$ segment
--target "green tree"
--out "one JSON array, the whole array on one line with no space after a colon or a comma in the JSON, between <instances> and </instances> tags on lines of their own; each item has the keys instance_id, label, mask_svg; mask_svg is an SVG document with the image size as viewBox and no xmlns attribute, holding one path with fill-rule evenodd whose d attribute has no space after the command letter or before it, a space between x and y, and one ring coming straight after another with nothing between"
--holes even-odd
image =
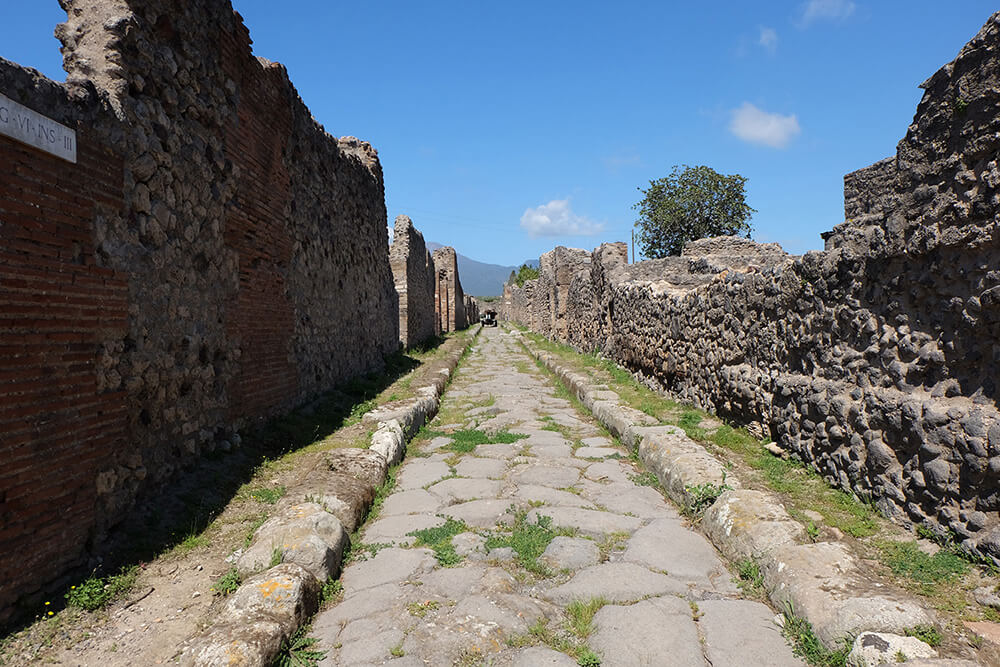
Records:
<instances>
[{"instance_id":1,"label":"green tree","mask_svg":"<svg viewBox=\"0 0 1000 667\"><path fill-rule=\"evenodd\" d=\"M513 270L508 280L508 284L512 284L517 286L522 287L526 281L536 279L539 277L539 269L528 266L526 263L521 265L515 274Z\"/></svg>"},{"instance_id":2,"label":"green tree","mask_svg":"<svg viewBox=\"0 0 1000 667\"><path fill-rule=\"evenodd\" d=\"M675 165L669 176L651 182L648 189L638 188L645 197L632 207L640 212L635 224L642 254L650 259L680 254L685 243L697 239L723 235L750 236L751 228L749 220L756 211L746 203L744 189L747 179L739 174L723 175L707 166L687 166L679 167Z\"/></svg>"}]
</instances>

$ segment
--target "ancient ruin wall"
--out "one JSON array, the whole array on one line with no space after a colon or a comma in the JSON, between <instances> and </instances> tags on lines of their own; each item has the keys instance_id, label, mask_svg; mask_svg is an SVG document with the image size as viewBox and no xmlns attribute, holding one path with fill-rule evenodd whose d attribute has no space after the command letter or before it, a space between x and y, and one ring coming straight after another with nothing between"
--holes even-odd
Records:
<instances>
[{"instance_id":1,"label":"ancient ruin wall","mask_svg":"<svg viewBox=\"0 0 1000 667\"><path fill-rule=\"evenodd\" d=\"M423 342L441 332L435 309L435 295L437 276L433 260L427 249L422 234L414 227L409 216L401 215L395 219L393 241L389 251L390 263L395 282L395 287L399 300L399 332L401 345L408 348Z\"/></svg>"},{"instance_id":2,"label":"ancient ruin wall","mask_svg":"<svg viewBox=\"0 0 1000 667\"><path fill-rule=\"evenodd\" d=\"M446 246L436 249L433 253L433 260L437 275L435 294L435 303L440 332L445 333L462 329L468 326L468 322L465 309L465 297L462 289L458 270L456 253L453 248Z\"/></svg>"},{"instance_id":3,"label":"ancient ruin wall","mask_svg":"<svg viewBox=\"0 0 1000 667\"><path fill-rule=\"evenodd\" d=\"M827 236L827 251L785 257L780 249L736 239L709 240L691 245L682 257L626 267L608 245L594 251L589 281L581 271L570 288L567 341L597 341L602 352L684 399L771 436L833 482L876 500L885 513L955 535L967 549L1000 561L1000 418L996 383L1000 366L1000 169L997 165L1000 131L1000 14L994 16L956 59L924 83L925 95L895 157L845 177L845 204L848 220ZM559 266L542 265L542 277L522 288L505 289L505 315L551 336Z\"/></svg>"},{"instance_id":4,"label":"ancient ruin wall","mask_svg":"<svg viewBox=\"0 0 1000 667\"><path fill-rule=\"evenodd\" d=\"M7 616L14 601L60 583L57 576L87 562L87 552L127 510L139 492L169 478L204 452L232 445L234 429L292 407L344 379L380 365L383 355L398 348L397 299L388 260L382 175L375 150L354 138L336 140L314 121L280 66L252 56L248 31L227 0L63 0L69 19L58 30L69 80L60 85L6 61L0 62L0 93L77 131L79 160L76 165L0 136L0 153L6 172L0 183L0 347L4 351L0 377L0 618Z\"/></svg>"}]
</instances>

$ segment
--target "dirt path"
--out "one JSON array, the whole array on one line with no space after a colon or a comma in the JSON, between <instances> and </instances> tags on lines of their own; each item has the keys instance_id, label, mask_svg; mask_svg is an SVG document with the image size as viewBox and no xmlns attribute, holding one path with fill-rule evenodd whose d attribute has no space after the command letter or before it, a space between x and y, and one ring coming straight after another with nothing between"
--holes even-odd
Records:
<instances>
[{"instance_id":1,"label":"dirt path","mask_svg":"<svg viewBox=\"0 0 1000 667\"><path fill-rule=\"evenodd\" d=\"M773 620L774 612L759 602L744 599L711 545L650 485L621 448L552 385L512 337L497 329L485 329L450 386L429 436L416 440L378 519L367 526L356 557L342 573L344 600L316 616L311 634L327 654L321 665L714 665L799 665Z\"/></svg>"}]
</instances>

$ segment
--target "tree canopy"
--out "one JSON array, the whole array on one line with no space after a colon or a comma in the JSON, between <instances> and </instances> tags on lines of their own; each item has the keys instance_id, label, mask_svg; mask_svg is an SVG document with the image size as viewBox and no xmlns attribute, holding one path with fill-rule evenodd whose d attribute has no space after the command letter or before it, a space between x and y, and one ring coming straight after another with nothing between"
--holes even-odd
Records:
<instances>
[{"instance_id":1,"label":"tree canopy","mask_svg":"<svg viewBox=\"0 0 1000 667\"><path fill-rule=\"evenodd\" d=\"M675 165L670 175L650 182L649 189L638 188L645 197L632 207L640 212L635 224L642 254L650 259L680 254L683 247L689 241L713 236L730 235L750 237L751 228L749 220L756 211L746 203L744 189L747 179L739 174L724 175L707 166L687 166L679 167Z\"/></svg>"},{"instance_id":2,"label":"tree canopy","mask_svg":"<svg viewBox=\"0 0 1000 667\"><path fill-rule=\"evenodd\" d=\"M525 263L521 265L517 271L512 271L508 280L508 284L512 284L519 287L523 286L526 281L535 279L539 277L539 269L531 267Z\"/></svg>"}]
</instances>

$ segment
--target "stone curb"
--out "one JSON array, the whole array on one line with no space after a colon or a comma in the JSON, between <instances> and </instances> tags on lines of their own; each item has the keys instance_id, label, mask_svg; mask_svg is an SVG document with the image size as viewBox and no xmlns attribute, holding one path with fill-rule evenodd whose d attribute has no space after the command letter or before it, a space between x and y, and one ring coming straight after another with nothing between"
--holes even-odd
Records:
<instances>
[{"instance_id":1,"label":"stone curb","mask_svg":"<svg viewBox=\"0 0 1000 667\"><path fill-rule=\"evenodd\" d=\"M739 481L713 456L676 426L650 426L651 417L619 403L620 399L604 385L593 384L589 378L566 367L553 355L545 352L515 331L522 344L574 394L614 436L635 452L658 479L669 497L684 508L694 501L692 489L706 484L731 487L718 497L701 518L701 527L718 550L732 562L751 559L758 564L770 599L778 609L788 609L810 622L818 638L829 648L836 648L843 637L854 638L864 632L902 634L906 628L935 622L931 614L915 601L866 580L863 568L841 543L809 543L803 526L793 519L775 497L760 491L740 489Z\"/></svg>"},{"instance_id":2,"label":"stone curb","mask_svg":"<svg viewBox=\"0 0 1000 667\"><path fill-rule=\"evenodd\" d=\"M352 497L338 497L338 491L320 488L315 489L322 504L308 501L287 507L258 528L249 547L237 557L236 567L243 575L267 566L276 551L281 550L281 563L249 578L231 596L220 614L205 632L189 640L179 663L191 667L206 667L220 665L267 667L272 664L282 645L318 609L320 588L328 579L339 574L343 554L350 541L344 522L354 520L338 518L337 508L356 508L360 503L365 514L371 504L375 488L384 483L389 468L402 460L408 440L437 413L441 395L457 365L480 331L482 325L475 325L465 345L454 344L418 378L414 379L416 397L379 407L363 416L361 421L378 425L367 450L344 448L326 460L331 469L350 475L363 483L340 492Z\"/></svg>"}]
</instances>

